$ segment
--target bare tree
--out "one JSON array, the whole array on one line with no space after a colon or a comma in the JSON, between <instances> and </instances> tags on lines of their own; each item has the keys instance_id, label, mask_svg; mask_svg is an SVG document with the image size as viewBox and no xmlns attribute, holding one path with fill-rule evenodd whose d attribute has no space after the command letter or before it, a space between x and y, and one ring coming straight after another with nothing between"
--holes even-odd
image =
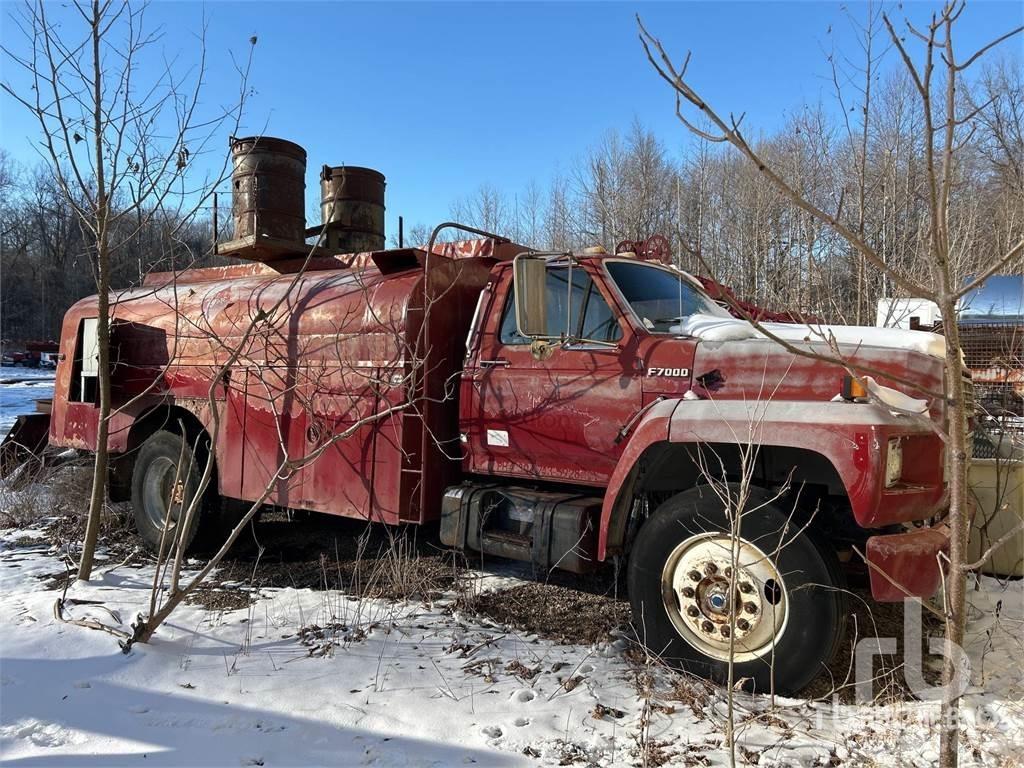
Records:
<instances>
[{"instance_id":1,"label":"bare tree","mask_svg":"<svg viewBox=\"0 0 1024 768\"><path fill-rule=\"evenodd\" d=\"M883 13L883 22L920 99L923 117L927 215L922 223L921 260L915 273L893 269L844 217L840 206L831 211L807 198L775 164L748 142L742 129L743 115L724 117L697 92L686 78L690 55L677 67L660 42L639 21L640 39L651 65L675 92L677 117L689 131L736 149L781 195L839 235L866 262L889 276L912 295L930 299L939 306L946 337L947 448L950 458L950 549L944 608L947 650L944 676L947 694L943 701L940 754L942 765L953 766L957 763L959 693L953 683L957 675L955 650L964 641L966 574L970 566L965 557L970 525L969 489L967 479L969 444L967 392L962 372L962 354L957 321L958 300L988 277L1020 259L1024 251L1024 239L1018 239L1004 251L986 253L981 267L968 279L957 251L959 243L954 227L964 203L957 187L965 138L976 129L979 110L958 110L957 93L966 71L996 45L1021 32L1024 27L1013 29L964 58L956 54L954 28L964 9L963 1L953 0L932 16L926 27L919 29L908 21L905 34L897 32L890 18ZM696 111L713 126L707 130L699 128L683 109ZM921 42L925 51L916 63L907 40Z\"/></svg>"},{"instance_id":2,"label":"bare tree","mask_svg":"<svg viewBox=\"0 0 1024 768\"><path fill-rule=\"evenodd\" d=\"M15 21L25 36L27 52L2 47L10 62L28 73L29 93L5 80L2 88L33 115L39 124L43 157L86 236L98 299L97 338L98 359L96 449L89 517L77 576L89 580L107 486L109 417L111 412L110 369L111 270L115 256L134 241L144 223L170 210L181 225L206 201L214 182L224 176L226 165L197 181L188 172L226 125L237 125L242 112L255 37L251 38L248 60L238 67L240 90L236 102L211 114L204 113L200 96L207 68L204 34L199 35L198 65L181 70L159 54L159 32L146 29L144 4L136 6L125 0L79 0L56 22L48 16L54 8L39 0L28 3ZM165 62L152 82L140 82L145 59Z\"/></svg>"},{"instance_id":3,"label":"bare tree","mask_svg":"<svg viewBox=\"0 0 1024 768\"><path fill-rule=\"evenodd\" d=\"M576 172L576 181L580 194L581 233L591 245L596 243L612 249L620 240L641 240L653 233L671 230L669 222L674 206L674 190L675 170L667 159L665 149L661 142L638 122L634 121L628 134L624 136L612 129L580 162Z\"/></svg>"},{"instance_id":4,"label":"bare tree","mask_svg":"<svg viewBox=\"0 0 1024 768\"><path fill-rule=\"evenodd\" d=\"M480 185L471 195L455 200L450 208L451 217L457 221L464 221L478 228L494 232L510 231L515 225L515 217L508 199L504 191L493 185L485 183Z\"/></svg>"}]
</instances>

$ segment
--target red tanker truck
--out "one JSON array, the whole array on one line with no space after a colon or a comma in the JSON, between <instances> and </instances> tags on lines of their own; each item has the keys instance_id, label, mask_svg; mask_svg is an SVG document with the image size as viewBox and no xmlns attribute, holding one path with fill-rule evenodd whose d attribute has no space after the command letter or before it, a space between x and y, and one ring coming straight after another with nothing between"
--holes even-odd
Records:
<instances>
[{"instance_id":1,"label":"red tanker truck","mask_svg":"<svg viewBox=\"0 0 1024 768\"><path fill-rule=\"evenodd\" d=\"M758 690L797 691L828 663L844 629L842 562L856 549L868 558L872 594L881 602L934 594L941 581L936 555L948 545L942 426L944 378L941 338L924 332L780 325L772 331L807 349L834 350L883 374L865 384L839 365L794 354L722 308L688 274L631 253L538 253L496 235L385 251L381 237L355 256L315 250L307 259L302 244L243 229L249 210L235 198L236 240L221 250L261 262L152 275L138 289L118 293L112 312L111 498L131 502L140 535L155 546L171 501L193 492L205 459L212 458L215 478L203 502L203 515L213 515L223 498L371 520L391 525L440 523L440 538L449 547L532 562L537 570L587 571L617 557L626 562L634 623L643 641L662 658L713 679L723 679L733 645L737 678L749 677ZM94 346L96 297L80 300L64 318L49 434L50 445L95 450L98 411ZM324 218L339 249L372 231L383 200L364 217ZM734 552L730 544L732 504L721 490L741 487L744 476L752 479ZM321 183L333 209L356 198L357 178L341 196L337 169L326 169ZM181 457L193 468L172 488Z\"/></svg>"}]
</instances>

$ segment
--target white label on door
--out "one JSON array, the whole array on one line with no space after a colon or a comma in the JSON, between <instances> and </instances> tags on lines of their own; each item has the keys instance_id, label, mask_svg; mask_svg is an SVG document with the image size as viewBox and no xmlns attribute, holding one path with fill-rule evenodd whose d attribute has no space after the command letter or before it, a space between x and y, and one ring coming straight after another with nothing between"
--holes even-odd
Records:
<instances>
[{"instance_id":1,"label":"white label on door","mask_svg":"<svg viewBox=\"0 0 1024 768\"><path fill-rule=\"evenodd\" d=\"M489 446L508 447L509 445L509 441L508 432L504 430L497 430L487 429L487 442Z\"/></svg>"}]
</instances>

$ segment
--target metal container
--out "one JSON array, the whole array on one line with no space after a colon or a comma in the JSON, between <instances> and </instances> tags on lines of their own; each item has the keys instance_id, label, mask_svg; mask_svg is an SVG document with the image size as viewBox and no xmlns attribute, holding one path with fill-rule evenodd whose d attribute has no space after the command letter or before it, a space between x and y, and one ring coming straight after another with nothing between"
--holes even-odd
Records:
<instances>
[{"instance_id":1,"label":"metal container","mask_svg":"<svg viewBox=\"0 0 1024 768\"><path fill-rule=\"evenodd\" d=\"M260 136L230 139L230 146L233 164L232 181L232 211L235 241L251 237L303 244L305 236L305 186L306 152L301 146L283 139Z\"/></svg>"},{"instance_id":2,"label":"metal container","mask_svg":"<svg viewBox=\"0 0 1024 768\"><path fill-rule=\"evenodd\" d=\"M368 168L353 166L330 167L325 165L321 173L321 202L322 220L326 228L323 245L332 251L350 253L382 250L385 246L384 221L385 176L378 171Z\"/></svg>"}]
</instances>

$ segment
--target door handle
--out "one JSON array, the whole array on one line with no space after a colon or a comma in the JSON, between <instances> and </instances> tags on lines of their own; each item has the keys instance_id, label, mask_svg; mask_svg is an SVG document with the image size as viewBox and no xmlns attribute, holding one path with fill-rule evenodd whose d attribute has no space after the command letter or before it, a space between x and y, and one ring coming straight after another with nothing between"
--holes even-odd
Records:
<instances>
[{"instance_id":1,"label":"door handle","mask_svg":"<svg viewBox=\"0 0 1024 768\"><path fill-rule=\"evenodd\" d=\"M483 360L479 360L479 367L483 369L488 369L498 367L508 367L510 364L509 360L502 358L495 358L497 359Z\"/></svg>"}]
</instances>

